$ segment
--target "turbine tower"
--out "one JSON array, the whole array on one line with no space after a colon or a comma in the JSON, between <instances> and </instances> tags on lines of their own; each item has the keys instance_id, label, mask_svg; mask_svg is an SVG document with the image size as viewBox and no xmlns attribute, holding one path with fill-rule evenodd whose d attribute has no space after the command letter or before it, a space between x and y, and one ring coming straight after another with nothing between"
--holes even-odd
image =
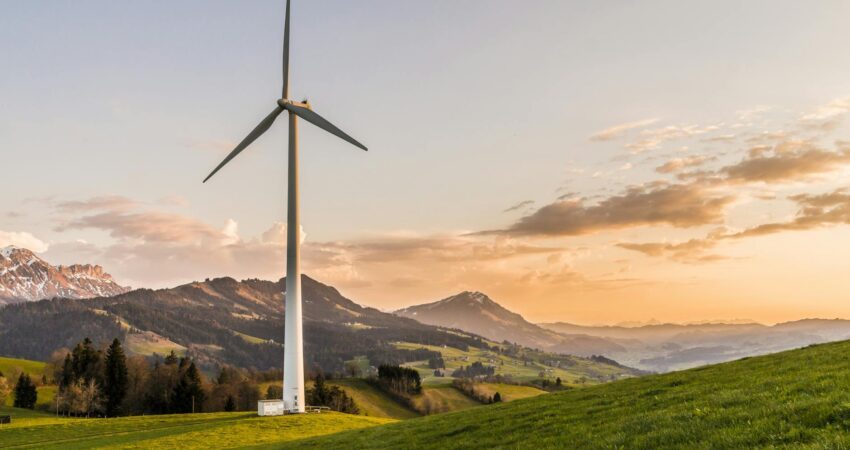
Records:
<instances>
[{"instance_id":1,"label":"turbine tower","mask_svg":"<svg viewBox=\"0 0 850 450\"><path fill-rule=\"evenodd\" d=\"M300 224L298 180L298 136L297 131L298 117L366 151L365 146L316 113L306 101L300 102L291 100L289 93L290 0L287 0L286 7L283 54L283 79L282 98L276 100L277 107L257 125L236 147L203 181L206 182L230 161L269 129L279 115L286 111L289 119L288 160L287 249L285 305L285 337L283 395L284 409L289 412L297 412L301 413L305 411L302 326L302 311L300 257Z\"/></svg>"}]
</instances>

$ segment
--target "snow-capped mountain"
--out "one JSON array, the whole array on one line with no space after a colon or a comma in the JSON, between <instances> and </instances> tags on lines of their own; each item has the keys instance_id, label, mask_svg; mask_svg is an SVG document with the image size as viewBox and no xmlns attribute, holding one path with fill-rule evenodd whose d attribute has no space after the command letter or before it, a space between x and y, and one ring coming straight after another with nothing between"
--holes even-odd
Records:
<instances>
[{"instance_id":1,"label":"snow-capped mountain","mask_svg":"<svg viewBox=\"0 0 850 450\"><path fill-rule=\"evenodd\" d=\"M86 298L116 295L130 290L116 283L109 274L104 272L101 266L87 265L54 266L43 260L27 249L10 246L0 249L0 304L23 302L56 297L77 298Z\"/></svg>"},{"instance_id":2,"label":"snow-capped mountain","mask_svg":"<svg viewBox=\"0 0 850 450\"><path fill-rule=\"evenodd\" d=\"M506 340L535 348L579 355L606 354L624 349L619 345L607 339L580 334L568 334L555 332L526 321L522 316L503 307L482 293L466 291L436 302L413 306L396 311L395 314L413 319L426 324L459 329L480 335L499 342Z\"/></svg>"}]
</instances>

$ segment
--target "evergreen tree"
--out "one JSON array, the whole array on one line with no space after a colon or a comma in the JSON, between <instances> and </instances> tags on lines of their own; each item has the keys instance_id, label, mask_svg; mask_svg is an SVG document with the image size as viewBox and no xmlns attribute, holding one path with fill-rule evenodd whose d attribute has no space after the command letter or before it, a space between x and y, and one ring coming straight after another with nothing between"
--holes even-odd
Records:
<instances>
[{"instance_id":1,"label":"evergreen tree","mask_svg":"<svg viewBox=\"0 0 850 450\"><path fill-rule=\"evenodd\" d=\"M71 364L73 368L74 379L82 378L87 382L94 380L98 382L98 384L102 384L102 356L101 352L95 349L91 340L87 337L80 343L76 345L72 352Z\"/></svg>"},{"instance_id":2,"label":"evergreen tree","mask_svg":"<svg viewBox=\"0 0 850 450\"><path fill-rule=\"evenodd\" d=\"M282 388L277 385L269 385L267 389L265 399L282 399Z\"/></svg>"},{"instance_id":3,"label":"evergreen tree","mask_svg":"<svg viewBox=\"0 0 850 450\"><path fill-rule=\"evenodd\" d=\"M502 401L502 400L501 396L499 392L496 392L492 400L493 403L498 403Z\"/></svg>"},{"instance_id":4,"label":"evergreen tree","mask_svg":"<svg viewBox=\"0 0 850 450\"><path fill-rule=\"evenodd\" d=\"M22 408L34 409L37 399L37 390L35 385L27 373L22 373L17 382L14 392L15 397L13 407Z\"/></svg>"},{"instance_id":5,"label":"evergreen tree","mask_svg":"<svg viewBox=\"0 0 850 450\"><path fill-rule=\"evenodd\" d=\"M201 412L205 399L205 395L199 373L193 361L182 374L174 390L173 403L173 408L175 412L182 413Z\"/></svg>"},{"instance_id":6,"label":"evergreen tree","mask_svg":"<svg viewBox=\"0 0 850 450\"><path fill-rule=\"evenodd\" d=\"M236 407L235 400L232 395L228 395L224 406L224 410L227 412L231 412L236 410Z\"/></svg>"},{"instance_id":7,"label":"evergreen tree","mask_svg":"<svg viewBox=\"0 0 850 450\"><path fill-rule=\"evenodd\" d=\"M109 416L114 416L119 414L122 402L126 396L128 388L128 374L125 355L120 342L116 337L108 349L106 355L105 381L104 392L106 399L106 414Z\"/></svg>"},{"instance_id":8,"label":"evergreen tree","mask_svg":"<svg viewBox=\"0 0 850 450\"><path fill-rule=\"evenodd\" d=\"M73 382L75 378L74 369L70 353L66 354L61 373L60 384L60 389L64 389L65 387L70 386Z\"/></svg>"},{"instance_id":9,"label":"evergreen tree","mask_svg":"<svg viewBox=\"0 0 850 450\"><path fill-rule=\"evenodd\" d=\"M164 363L167 365L172 365L177 363L178 362L178 358L175 353L174 350L171 350L170 354L164 359Z\"/></svg>"}]
</instances>

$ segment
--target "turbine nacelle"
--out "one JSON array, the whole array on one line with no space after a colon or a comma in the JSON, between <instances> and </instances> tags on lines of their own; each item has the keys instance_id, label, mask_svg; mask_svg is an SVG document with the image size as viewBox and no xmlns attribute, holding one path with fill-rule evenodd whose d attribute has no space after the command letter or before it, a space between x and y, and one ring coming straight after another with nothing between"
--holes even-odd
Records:
<instances>
[{"instance_id":1,"label":"turbine nacelle","mask_svg":"<svg viewBox=\"0 0 850 450\"><path fill-rule=\"evenodd\" d=\"M300 102L288 99L280 98L282 99L278 99L276 103L282 108L287 109L287 105L292 105L304 108L311 109L311 106L307 100Z\"/></svg>"}]
</instances>

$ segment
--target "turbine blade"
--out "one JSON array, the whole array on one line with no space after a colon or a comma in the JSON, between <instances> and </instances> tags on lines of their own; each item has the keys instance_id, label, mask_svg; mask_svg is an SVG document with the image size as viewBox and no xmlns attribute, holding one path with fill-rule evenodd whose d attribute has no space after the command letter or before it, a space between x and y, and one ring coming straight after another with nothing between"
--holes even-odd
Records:
<instances>
[{"instance_id":1,"label":"turbine blade","mask_svg":"<svg viewBox=\"0 0 850 450\"><path fill-rule=\"evenodd\" d=\"M277 117L284 110L279 106L262 120L237 146L203 181L204 183L214 175L224 166L269 129Z\"/></svg>"},{"instance_id":2,"label":"turbine blade","mask_svg":"<svg viewBox=\"0 0 850 450\"><path fill-rule=\"evenodd\" d=\"M282 74L283 79L282 98L287 99L289 95L289 62L290 30L290 0L287 0L286 5L285 23L284 40L283 51Z\"/></svg>"},{"instance_id":3,"label":"turbine blade","mask_svg":"<svg viewBox=\"0 0 850 450\"><path fill-rule=\"evenodd\" d=\"M285 108L303 119L324 130L364 150L368 150L365 146L350 136L309 108L288 103Z\"/></svg>"}]
</instances>

